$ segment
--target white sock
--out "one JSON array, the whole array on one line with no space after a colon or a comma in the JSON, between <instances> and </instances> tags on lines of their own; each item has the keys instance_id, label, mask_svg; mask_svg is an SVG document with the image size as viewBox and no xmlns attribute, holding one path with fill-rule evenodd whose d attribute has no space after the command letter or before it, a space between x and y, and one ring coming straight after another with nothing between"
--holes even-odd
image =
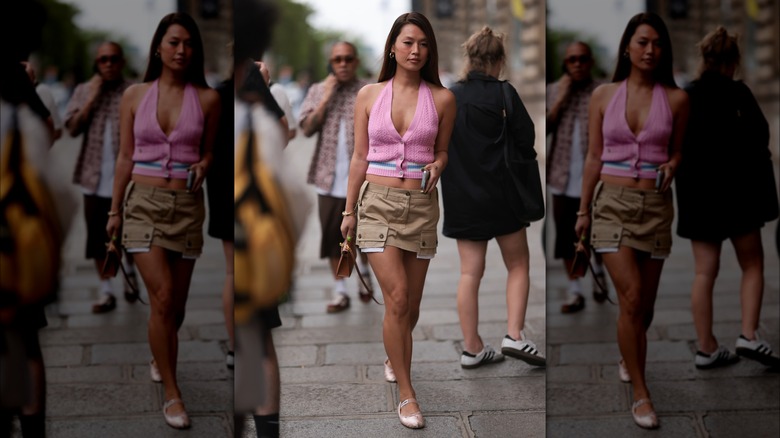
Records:
<instances>
[{"instance_id":1,"label":"white sock","mask_svg":"<svg viewBox=\"0 0 780 438\"><path fill-rule=\"evenodd\" d=\"M335 281L335 285L334 290L338 293L339 293L343 295L348 295L346 282L345 279L341 278Z\"/></svg>"},{"instance_id":2,"label":"white sock","mask_svg":"<svg viewBox=\"0 0 780 438\"><path fill-rule=\"evenodd\" d=\"M101 279L100 282L100 288L101 294L108 295L113 295L112 287L110 279Z\"/></svg>"},{"instance_id":3,"label":"white sock","mask_svg":"<svg viewBox=\"0 0 780 438\"><path fill-rule=\"evenodd\" d=\"M582 295L582 292L580 284L579 279L570 279L569 281L569 285L567 291L568 295L572 297L579 295Z\"/></svg>"}]
</instances>

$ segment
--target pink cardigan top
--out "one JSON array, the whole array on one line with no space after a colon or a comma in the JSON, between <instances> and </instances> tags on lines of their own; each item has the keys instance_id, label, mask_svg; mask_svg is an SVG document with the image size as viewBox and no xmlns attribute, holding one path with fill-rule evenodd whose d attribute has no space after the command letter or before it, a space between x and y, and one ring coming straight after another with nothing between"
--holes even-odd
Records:
<instances>
[{"instance_id":1,"label":"pink cardigan top","mask_svg":"<svg viewBox=\"0 0 780 438\"><path fill-rule=\"evenodd\" d=\"M601 159L603 163L601 174L637 178L655 178L657 166L669 160L669 146L673 125L672 115L667 96L663 86L655 83L650 110L643 127L639 134L635 135L630 128L626 119L626 81L623 81L605 110L602 126L603 140L604 144Z\"/></svg>"},{"instance_id":2,"label":"pink cardigan top","mask_svg":"<svg viewBox=\"0 0 780 438\"><path fill-rule=\"evenodd\" d=\"M438 116L431 91L424 80L420 82L416 111L406 132L401 136L396 129L391 118L392 96L392 87L393 79L391 78L378 96L370 112L368 125L369 147L367 158L369 165L366 173L382 176L421 179L423 166L434 161L434 146L438 131Z\"/></svg>"},{"instance_id":3,"label":"pink cardigan top","mask_svg":"<svg viewBox=\"0 0 780 438\"><path fill-rule=\"evenodd\" d=\"M133 174L167 178L186 179L188 166L200 161L200 149L204 125L204 117L196 89L192 84L186 84L180 115L172 132L167 137L159 124L156 111L159 92L157 79L155 80L143 98L136 111L133 130L135 143L133 157L134 164Z\"/></svg>"}]
</instances>

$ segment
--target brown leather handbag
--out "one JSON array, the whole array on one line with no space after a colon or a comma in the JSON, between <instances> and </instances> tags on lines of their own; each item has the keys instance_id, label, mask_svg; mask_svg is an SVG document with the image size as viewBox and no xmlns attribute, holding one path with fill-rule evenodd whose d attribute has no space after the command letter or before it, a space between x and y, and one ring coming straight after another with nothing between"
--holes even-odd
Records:
<instances>
[{"instance_id":1,"label":"brown leather handbag","mask_svg":"<svg viewBox=\"0 0 780 438\"><path fill-rule=\"evenodd\" d=\"M351 236L348 236L347 240L339 244L341 248L340 258L337 267L336 274L338 278L347 278L351 276L353 269L357 269L360 280L363 285L370 294L371 298L378 304L383 304L378 302L374 296L374 292L370 285L365 280L356 263L354 251L350 244L351 240Z\"/></svg>"}]
</instances>

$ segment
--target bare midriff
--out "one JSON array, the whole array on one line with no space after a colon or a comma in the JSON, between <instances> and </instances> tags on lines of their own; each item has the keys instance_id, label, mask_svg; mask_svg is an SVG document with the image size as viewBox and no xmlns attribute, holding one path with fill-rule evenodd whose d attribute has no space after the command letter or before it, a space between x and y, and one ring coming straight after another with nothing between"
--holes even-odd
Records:
<instances>
[{"instance_id":1,"label":"bare midriff","mask_svg":"<svg viewBox=\"0 0 780 438\"><path fill-rule=\"evenodd\" d=\"M132 181L139 184L161 188L177 190L186 190L186 179L170 178L172 179L144 175L132 174Z\"/></svg>"},{"instance_id":2,"label":"bare midriff","mask_svg":"<svg viewBox=\"0 0 780 438\"><path fill-rule=\"evenodd\" d=\"M655 190L655 179L625 177L603 174L601 174L600 179L605 183L630 188L646 190Z\"/></svg>"},{"instance_id":3,"label":"bare midriff","mask_svg":"<svg viewBox=\"0 0 780 438\"><path fill-rule=\"evenodd\" d=\"M421 179L391 177L367 174L366 179L368 182L377 184L388 187L415 190L413 189L421 190Z\"/></svg>"}]
</instances>

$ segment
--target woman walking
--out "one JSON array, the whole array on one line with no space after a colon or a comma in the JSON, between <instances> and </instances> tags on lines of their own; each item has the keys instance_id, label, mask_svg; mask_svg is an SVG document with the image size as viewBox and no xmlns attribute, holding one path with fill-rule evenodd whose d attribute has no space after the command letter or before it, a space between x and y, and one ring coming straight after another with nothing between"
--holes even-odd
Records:
<instances>
[{"instance_id":1,"label":"woman walking","mask_svg":"<svg viewBox=\"0 0 780 438\"><path fill-rule=\"evenodd\" d=\"M202 228L205 217L202 184L212 160L212 147L216 133L220 106L218 93L207 86L204 75L204 50L198 27L192 18L183 12L166 15L160 22L152 40L144 82L128 88L123 96L120 108L120 151L117 161L111 210L108 214L107 232L113 241L121 234L122 245L132 254L149 294L151 310L148 326L149 341L153 357L150 367L152 380L163 383L165 396L163 413L167 425L179 429L188 428L190 423L176 379L178 345L177 332L184 320L186 302L194 266L203 246Z\"/></svg>"},{"instance_id":2,"label":"woman walking","mask_svg":"<svg viewBox=\"0 0 780 438\"><path fill-rule=\"evenodd\" d=\"M677 234L690 240L695 262L695 274L691 296L692 312L697 334L698 348L694 361L697 368L706 369L732 364L739 359L725 346L719 344L712 330L713 288L718 273L722 242L731 239L742 273L740 296L742 307L742 328L736 342L736 354L758 361L767 366L780 366L780 358L774 355L768 342L760 338L758 332L764 284L764 255L760 232L764 224L778 217L778 202L772 162L769 150L769 125L750 90L743 82L732 79L741 58L736 38L721 26L703 38L699 45L702 61L700 76L687 87L691 108L690 118L682 150L683 161L679 168L676 186L678 211Z\"/></svg>"},{"instance_id":3,"label":"woman walking","mask_svg":"<svg viewBox=\"0 0 780 438\"><path fill-rule=\"evenodd\" d=\"M629 21L619 44L618 61L611 83L602 85L594 90L589 107L589 145L584 169L582 195L575 231L584 241L589 236L594 250L600 252L617 292L620 308L617 326L617 338L622 358L619 363L620 379L633 385L632 415L636 424L644 428L655 428L659 426L645 378L645 367L647 351L647 331L652 321L660 277L665 259L671 251L671 225L674 217L673 196L669 188L680 161L680 151L688 115L688 95L676 86L673 78L671 41L665 24L660 17L652 13L639 13Z\"/></svg>"},{"instance_id":4,"label":"woman walking","mask_svg":"<svg viewBox=\"0 0 780 438\"><path fill-rule=\"evenodd\" d=\"M439 213L437 183L447 164L447 151L455 114L455 102L452 93L441 85L438 73L438 55L435 37L430 22L420 13L413 12L400 15L394 23L386 40L383 63L378 83L365 86L358 93L355 108L355 147L350 165L347 199L341 231L347 241L353 241L355 234L361 251L365 252L383 293L385 306L383 337L387 357L385 373L387 379L398 383L399 399L398 414L402 425L411 428L422 428L425 423L411 383L412 331L417 322L426 274L430 261L436 253Z\"/></svg>"},{"instance_id":5,"label":"woman walking","mask_svg":"<svg viewBox=\"0 0 780 438\"><path fill-rule=\"evenodd\" d=\"M520 205L519 194L514 190L507 190L511 185L511 177L505 170L502 143L495 143L502 133L504 102L504 93L509 93L515 110L507 122L510 131L504 134L511 136L525 158L533 159L536 155L534 148L534 126L514 88L498 80L506 59L502 38L494 34L490 28L486 27L470 37L464 45L467 57L467 76L451 88L457 103L457 113L449 150L449 164L442 177L442 189L444 212L443 235L456 239L460 257L461 271L458 287L458 312L465 343L460 365L464 368L475 368L484 364L501 361L507 355L537 366L545 366L545 361L533 342L527 339L523 331L529 291L529 254L526 231L529 224L518 220L512 206ZM507 298L507 331L502 343L501 354L483 342L478 332L478 292L484 269L488 241L495 238L499 245L508 274L506 290Z\"/></svg>"}]
</instances>

